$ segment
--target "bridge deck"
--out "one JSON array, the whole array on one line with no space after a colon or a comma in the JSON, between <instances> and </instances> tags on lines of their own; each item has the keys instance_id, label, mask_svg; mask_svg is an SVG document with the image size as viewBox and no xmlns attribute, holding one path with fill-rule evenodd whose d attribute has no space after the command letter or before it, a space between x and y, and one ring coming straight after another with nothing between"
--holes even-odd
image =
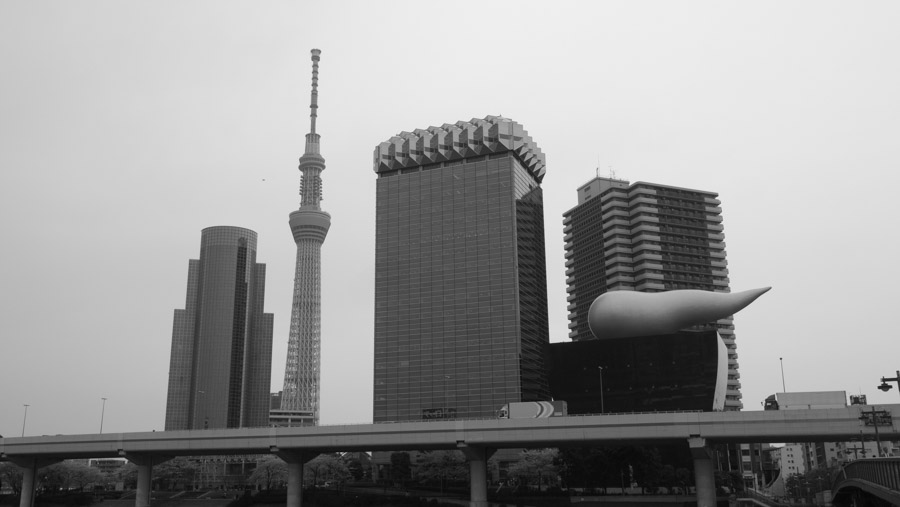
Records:
<instances>
[{"instance_id":1,"label":"bridge deck","mask_svg":"<svg viewBox=\"0 0 900 507\"><path fill-rule=\"evenodd\" d=\"M497 448L577 446L619 443L654 443L683 442L692 437L699 437L717 443L844 441L864 435L868 439L875 439L875 427L865 425L861 419L861 411L872 407L851 406L837 409L736 412L703 412L620 414L558 417L545 419L502 419L411 422L289 428L267 428L121 433L0 438L0 460L18 457L74 458L119 456L123 453L154 454L170 456L267 453L279 449L306 450L315 452L435 449L452 449L461 445ZM900 440L900 425L893 417L890 426L878 426L879 437L884 440ZM900 414L900 405L879 405L877 409Z\"/></svg>"}]
</instances>

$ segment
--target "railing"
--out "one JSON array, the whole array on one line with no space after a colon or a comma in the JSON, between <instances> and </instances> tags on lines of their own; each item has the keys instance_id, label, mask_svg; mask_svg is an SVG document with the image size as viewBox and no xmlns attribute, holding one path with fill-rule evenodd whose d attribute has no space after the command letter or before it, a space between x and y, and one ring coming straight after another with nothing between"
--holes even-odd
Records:
<instances>
[{"instance_id":1,"label":"railing","mask_svg":"<svg viewBox=\"0 0 900 507\"><path fill-rule=\"evenodd\" d=\"M703 413L703 410L665 410L663 411L650 411L618 412L593 413L583 414L569 414L562 417L568 417L570 418L577 417L612 416L633 415L666 414ZM416 420L394 421L382 421L371 423L363 423L366 424L389 424L403 422L419 423L426 422L468 421L473 421L494 420L499 418L494 416L492 417L473 417L439 418ZM324 426L346 426L346 424L334 425L321 425Z\"/></svg>"},{"instance_id":2,"label":"railing","mask_svg":"<svg viewBox=\"0 0 900 507\"><path fill-rule=\"evenodd\" d=\"M769 507L799 507L803 505L810 505L812 504L792 503L788 503L752 490L746 490L737 494L737 501L740 503L750 503L758 505L763 505Z\"/></svg>"},{"instance_id":3,"label":"railing","mask_svg":"<svg viewBox=\"0 0 900 507\"><path fill-rule=\"evenodd\" d=\"M832 491L836 491L842 481L854 479L867 482L895 492L900 493L900 458L873 458L869 459L862 459L853 461L844 466L838 474L832 486Z\"/></svg>"}]
</instances>

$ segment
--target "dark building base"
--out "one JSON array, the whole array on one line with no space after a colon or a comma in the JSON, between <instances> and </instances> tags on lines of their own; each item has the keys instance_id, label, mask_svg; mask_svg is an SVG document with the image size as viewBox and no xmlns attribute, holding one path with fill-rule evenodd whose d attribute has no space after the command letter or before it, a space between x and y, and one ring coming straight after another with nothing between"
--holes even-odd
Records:
<instances>
[{"instance_id":1,"label":"dark building base","mask_svg":"<svg viewBox=\"0 0 900 507\"><path fill-rule=\"evenodd\" d=\"M567 401L569 415L586 414L668 411L706 411L719 410L724 400L727 365L722 342L715 330L701 331L682 331L674 334L606 340L590 340L549 344L548 355L550 390L554 399Z\"/></svg>"}]
</instances>

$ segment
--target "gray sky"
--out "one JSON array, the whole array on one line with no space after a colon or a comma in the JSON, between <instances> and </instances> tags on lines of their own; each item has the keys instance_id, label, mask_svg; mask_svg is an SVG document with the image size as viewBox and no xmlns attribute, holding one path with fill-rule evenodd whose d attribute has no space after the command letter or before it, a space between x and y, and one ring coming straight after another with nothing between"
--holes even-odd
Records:
<instances>
[{"instance_id":1,"label":"gray sky","mask_svg":"<svg viewBox=\"0 0 900 507\"><path fill-rule=\"evenodd\" d=\"M878 379L900 369L896 329L900 201L893 191L900 185L900 4L893 2L553 2L316 2L118 2L12 1L0 2L0 229L5 240L0 251L0 435L21 435L25 403L29 404L26 434L95 433L100 427L101 397L107 397L104 432L163 429L173 310L184 306L188 260L199 255L200 229L215 225L243 226L259 233L258 261L268 264L266 310L275 314L272 390L281 390L286 352L295 248L286 220L299 203L297 162L309 124L310 48L322 48L318 125L326 164L323 208L334 217L323 251L322 423L371 422L375 183L371 157L376 144L401 131L499 114L522 123L548 158L544 193L552 342L567 339L561 214L576 204L576 188L599 172L622 178L716 191L722 201L732 291L772 285L774 289L735 317L745 410L759 410L765 396L783 389L778 357L783 357L787 391L841 390L867 394L870 402L900 403L899 390L877 391Z\"/></svg>"}]
</instances>

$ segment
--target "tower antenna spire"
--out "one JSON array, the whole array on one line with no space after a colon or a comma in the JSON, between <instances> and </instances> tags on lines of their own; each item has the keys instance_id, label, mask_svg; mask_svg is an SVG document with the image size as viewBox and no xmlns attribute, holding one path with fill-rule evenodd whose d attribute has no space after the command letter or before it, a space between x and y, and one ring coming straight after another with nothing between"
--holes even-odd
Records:
<instances>
[{"instance_id":1,"label":"tower antenna spire","mask_svg":"<svg viewBox=\"0 0 900 507\"><path fill-rule=\"evenodd\" d=\"M311 49L312 69L312 83L310 109L310 134L316 135L317 104L318 72L318 64L321 52L319 49Z\"/></svg>"}]
</instances>

